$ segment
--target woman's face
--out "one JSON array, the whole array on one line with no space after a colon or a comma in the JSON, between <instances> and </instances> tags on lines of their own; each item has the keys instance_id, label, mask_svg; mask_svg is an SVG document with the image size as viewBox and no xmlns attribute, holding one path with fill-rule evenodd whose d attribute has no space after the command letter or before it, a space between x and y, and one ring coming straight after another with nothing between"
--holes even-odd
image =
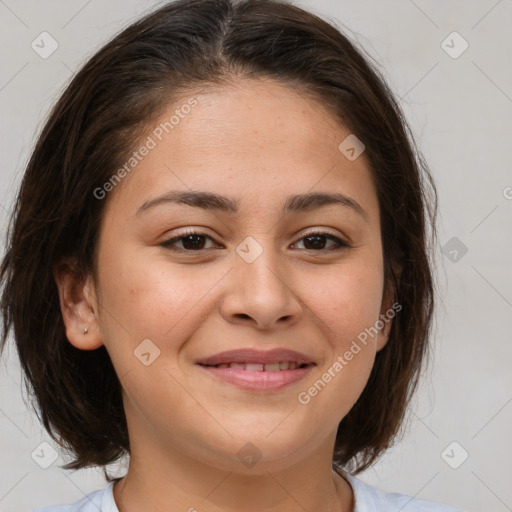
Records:
<instances>
[{"instance_id":1,"label":"woman's face","mask_svg":"<svg viewBox=\"0 0 512 512\"><path fill-rule=\"evenodd\" d=\"M239 472L255 473L296 463L321 451L331 457L337 426L364 390L377 352L387 340L383 333L367 336L363 344L361 334L374 326L390 304L383 304L384 279L378 201L365 156L351 138L338 148L350 133L320 104L274 82L248 80L188 95L166 111L137 148L137 164L105 198L107 202L99 239L96 287L90 285L97 302L96 321L82 337L82 349L104 343L121 380L133 454L163 450ZM311 198L311 194L338 194L341 203ZM190 196L180 203L178 193L209 194L205 199ZM303 369L286 369L286 361L309 364ZM302 362L295 353L267 354L276 349L295 351L305 357ZM236 351L219 359L208 359L228 351Z\"/></svg>"}]
</instances>

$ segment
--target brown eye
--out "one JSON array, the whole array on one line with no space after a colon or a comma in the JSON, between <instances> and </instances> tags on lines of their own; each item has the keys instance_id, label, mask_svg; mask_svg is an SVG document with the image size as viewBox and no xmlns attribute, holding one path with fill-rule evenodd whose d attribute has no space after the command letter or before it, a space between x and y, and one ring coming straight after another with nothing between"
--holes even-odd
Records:
<instances>
[{"instance_id":1,"label":"brown eye","mask_svg":"<svg viewBox=\"0 0 512 512\"><path fill-rule=\"evenodd\" d=\"M213 247L204 247L207 243L207 239L213 241L212 237L203 233L190 230L161 243L161 246L172 250L184 252L199 252ZM351 246L339 238L328 233L322 232L313 232L300 239L304 243L304 248L299 250L305 250L317 252L321 252L334 251L348 248ZM326 247L329 241L335 246ZM181 243L181 247L177 244Z\"/></svg>"},{"instance_id":2,"label":"brown eye","mask_svg":"<svg viewBox=\"0 0 512 512\"><path fill-rule=\"evenodd\" d=\"M343 249L350 247L347 243L335 236L328 233L317 232L311 233L300 239L300 241L304 241L304 250L312 250L317 252L322 251L330 251ZM326 244L329 240L335 243L335 247L325 248Z\"/></svg>"},{"instance_id":3,"label":"brown eye","mask_svg":"<svg viewBox=\"0 0 512 512\"><path fill-rule=\"evenodd\" d=\"M179 234L179 235L161 243L160 246L173 250L189 252L198 252L206 249L205 246L206 244L205 239L214 240L206 234L190 230L187 232ZM176 246L179 241L182 245L182 247Z\"/></svg>"}]
</instances>

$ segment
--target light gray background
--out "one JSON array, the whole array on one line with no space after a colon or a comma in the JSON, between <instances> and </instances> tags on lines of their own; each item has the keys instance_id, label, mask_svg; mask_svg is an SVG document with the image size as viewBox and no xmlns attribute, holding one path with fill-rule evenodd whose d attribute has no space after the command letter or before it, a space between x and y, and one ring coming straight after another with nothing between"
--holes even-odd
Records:
<instances>
[{"instance_id":1,"label":"light gray background","mask_svg":"<svg viewBox=\"0 0 512 512\"><path fill-rule=\"evenodd\" d=\"M512 512L512 339L512 246L511 242L512 198L511 148L512 78L510 30L512 23L512 0L443 1L405 0L384 1L306 0L296 2L349 28L363 47L377 59L389 83L398 96L436 179L440 197L439 246L437 256L439 300L444 301L437 314L433 363L416 398L404 439L385 455L375 467L360 476L365 481L383 489L449 503L469 512ZM148 0L76 0L61 2L53 0L0 0L0 34L2 61L0 76L1 136L0 212L3 228L38 129L51 106L76 69L110 37L145 12L162 3ZM0 510L16 512L56 503L69 503L106 484L98 470L66 472L57 466L65 462L61 455L47 470L38 466L30 456L44 440L53 444L22 400L20 371L12 345L1 364L0 443ZM59 48L45 60L31 49L31 42L45 30L58 42ZM455 254L441 248L454 236L467 247L467 253L454 263ZM461 39L446 37L456 30L470 46L457 59L447 55L461 50ZM470 457L456 469L451 468L461 462L466 450Z\"/></svg>"}]
</instances>

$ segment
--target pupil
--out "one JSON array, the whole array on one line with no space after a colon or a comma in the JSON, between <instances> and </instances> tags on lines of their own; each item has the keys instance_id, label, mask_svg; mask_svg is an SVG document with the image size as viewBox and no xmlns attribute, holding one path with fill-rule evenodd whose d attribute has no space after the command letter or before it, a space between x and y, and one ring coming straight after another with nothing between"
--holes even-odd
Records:
<instances>
[{"instance_id":1,"label":"pupil","mask_svg":"<svg viewBox=\"0 0 512 512\"><path fill-rule=\"evenodd\" d=\"M325 244L325 237L322 235L313 235L305 238L305 244L304 244L307 249L310 248L314 248L318 249L318 248L322 249ZM314 240L313 244L308 244L307 241L310 240ZM313 245L313 247L308 247L308 245ZM324 243L320 242L323 240Z\"/></svg>"},{"instance_id":2,"label":"pupil","mask_svg":"<svg viewBox=\"0 0 512 512\"><path fill-rule=\"evenodd\" d=\"M189 235L185 237L183 237L183 246L187 249L193 249L191 250L198 249L202 249L204 245L204 237L200 235ZM187 247L188 242L192 241L193 238L193 243L188 246ZM199 239L203 239L203 243L201 244Z\"/></svg>"}]
</instances>

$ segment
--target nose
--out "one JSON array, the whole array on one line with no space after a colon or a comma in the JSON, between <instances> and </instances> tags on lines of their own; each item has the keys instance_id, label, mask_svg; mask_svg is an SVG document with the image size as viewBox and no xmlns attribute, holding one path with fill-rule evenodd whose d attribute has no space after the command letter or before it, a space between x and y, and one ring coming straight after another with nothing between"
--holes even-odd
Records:
<instances>
[{"instance_id":1,"label":"nose","mask_svg":"<svg viewBox=\"0 0 512 512\"><path fill-rule=\"evenodd\" d=\"M303 309L295 290L292 275L287 269L285 262L279 261L279 257L269 248L265 248L255 260L251 262L236 254L234 267L229 274L229 280L227 284L227 291L221 306L221 313L225 320L231 323L250 325L262 330L288 327L300 320Z\"/></svg>"}]
</instances>

